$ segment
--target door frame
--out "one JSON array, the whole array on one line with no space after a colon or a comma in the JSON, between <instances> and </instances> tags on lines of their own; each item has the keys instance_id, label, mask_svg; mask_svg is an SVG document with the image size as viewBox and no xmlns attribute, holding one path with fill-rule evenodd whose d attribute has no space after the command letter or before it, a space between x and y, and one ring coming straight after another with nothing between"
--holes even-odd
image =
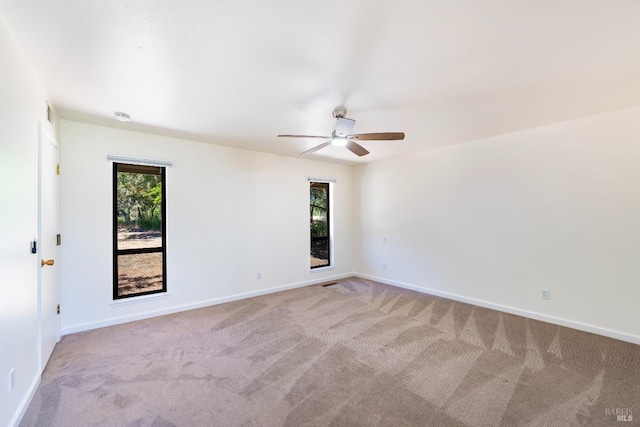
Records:
<instances>
[{"instance_id":1,"label":"door frame","mask_svg":"<svg viewBox=\"0 0 640 427\"><path fill-rule=\"evenodd\" d=\"M51 125L38 121L38 224L37 237L38 253L37 260L38 278L37 282L38 328L38 361L39 371L41 374L45 367L43 361L43 330L42 283L42 277L43 269L40 264L43 257L42 248L42 214L43 210L42 195L43 153L43 144L47 143L53 145L56 150L56 164L59 160L59 145L56 139ZM54 258L58 266L55 270L55 277L54 291L57 299L56 304L60 304L60 275L59 250L56 245L56 251ZM59 196L59 183L58 181L55 205L58 231L60 220L59 215L60 211ZM60 342L61 332L60 317L56 316L56 342Z\"/></svg>"}]
</instances>

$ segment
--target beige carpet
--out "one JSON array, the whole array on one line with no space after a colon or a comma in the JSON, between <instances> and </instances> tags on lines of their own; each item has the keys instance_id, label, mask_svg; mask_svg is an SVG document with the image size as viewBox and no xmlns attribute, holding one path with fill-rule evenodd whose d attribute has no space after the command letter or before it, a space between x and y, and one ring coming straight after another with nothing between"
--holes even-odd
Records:
<instances>
[{"instance_id":1,"label":"beige carpet","mask_svg":"<svg viewBox=\"0 0 640 427\"><path fill-rule=\"evenodd\" d=\"M187 312L66 336L57 346L44 373L41 384L23 420L21 426L337 426L504 426L635 425L640 423L640 346L352 277L330 287L313 286ZM624 424L616 420L616 410L634 419Z\"/></svg>"}]
</instances>

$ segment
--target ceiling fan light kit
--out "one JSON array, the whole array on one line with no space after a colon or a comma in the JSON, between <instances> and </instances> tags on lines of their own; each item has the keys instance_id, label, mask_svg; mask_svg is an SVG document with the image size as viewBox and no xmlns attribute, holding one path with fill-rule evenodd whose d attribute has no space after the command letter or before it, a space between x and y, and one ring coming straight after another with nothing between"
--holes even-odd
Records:
<instances>
[{"instance_id":1,"label":"ceiling fan light kit","mask_svg":"<svg viewBox=\"0 0 640 427\"><path fill-rule=\"evenodd\" d=\"M355 120L351 119L345 117L347 112L344 107L338 107L333 111L332 115L337 120L336 125L330 136L304 135L294 135L284 134L278 135L278 137L299 138L318 138L327 139L329 140L306 151L300 154L309 154L331 145L339 146L343 146L360 157L368 154L370 152L353 140L383 140L387 141L394 140L403 140L406 135L402 132L372 133L362 134L350 134L355 124Z\"/></svg>"},{"instance_id":2,"label":"ceiling fan light kit","mask_svg":"<svg viewBox=\"0 0 640 427\"><path fill-rule=\"evenodd\" d=\"M333 137L331 140L332 144L336 146L340 146L343 147L347 145L348 141L349 140L345 137L341 137L337 136L338 137Z\"/></svg>"}]
</instances>

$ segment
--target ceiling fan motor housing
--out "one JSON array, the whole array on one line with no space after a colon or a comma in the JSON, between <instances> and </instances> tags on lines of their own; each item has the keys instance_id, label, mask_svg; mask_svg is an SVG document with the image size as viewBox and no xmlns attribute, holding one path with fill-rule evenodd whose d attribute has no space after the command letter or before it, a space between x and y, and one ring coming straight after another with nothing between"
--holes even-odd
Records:
<instances>
[{"instance_id":1,"label":"ceiling fan motor housing","mask_svg":"<svg viewBox=\"0 0 640 427\"><path fill-rule=\"evenodd\" d=\"M350 119L346 118L337 118L337 122L334 130L332 135L335 139L335 137L346 138L350 134L355 124L355 120Z\"/></svg>"}]
</instances>

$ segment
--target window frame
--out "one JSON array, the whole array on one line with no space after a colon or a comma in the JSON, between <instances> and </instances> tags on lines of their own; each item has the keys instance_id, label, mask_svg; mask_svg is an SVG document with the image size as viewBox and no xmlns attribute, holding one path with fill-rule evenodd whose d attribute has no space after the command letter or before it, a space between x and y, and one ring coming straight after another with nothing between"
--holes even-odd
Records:
<instances>
[{"instance_id":1,"label":"window frame","mask_svg":"<svg viewBox=\"0 0 640 427\"><path fill-rule=\"evenodd\" d=\"M117 162L114 161L112 168L113 181L112 202L113 224L112 223L113 245L113 283L112 296L114 301L155 294L167 293L166 254L167 250L166 237L166 167ZM161 229L162 243L162 248L146 248L118 249L118 206L117 202L118 190L118 167L120 165L134 169L144 170L148 168L151 169L159 169L161 180L161 215L162 225ZM125 295L118 295L119 286L118 263L118 256L125 255L145 254L143 253L162 253L162 288L157 290L144 291ZM143 172L131 172L144 174Z\"/></svg>"},{"instance_id":2,"label":"window frame","mask_svg":"<svg viewBox=\"0 0 640 427\"><path fill-rule=\"evenodd\" d=\"M326 211L327 225L328 263L327 265L313 266L309 265L310 271L314 272L333 269L335 268L334 259L334 247L333 243L334 239L334 229L333 206L333 186L334 180L314 179L309 178L308 182L309 186L308 189L308 195L309 197L313 184L322 184L327 186L327 204ZM313 241L313 237L311 235L311 224L309 225L309 244L308 246L311 253L311 245Z\"/></svg>"}]
</instances>

